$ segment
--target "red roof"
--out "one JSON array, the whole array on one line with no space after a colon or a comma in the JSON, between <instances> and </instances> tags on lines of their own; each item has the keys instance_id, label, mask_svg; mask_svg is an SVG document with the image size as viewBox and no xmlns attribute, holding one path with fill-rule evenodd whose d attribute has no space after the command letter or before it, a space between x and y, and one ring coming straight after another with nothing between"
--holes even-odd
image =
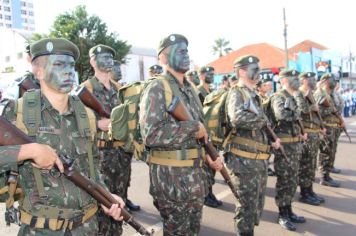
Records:
<instances>
[{"instance_id":1,"label":"red roof","mask_svg":"<svg viewBox=\"0 0 356 236\"><path fill-rule=\"evenodd\" d=\"M285 54L284 50L274 46L267 43L256 44L248 45L232 52L208 64L210 66L215 67L215 73L220 74L230 73L233 72L233 63L236 58L246 55L254 55L260 59L260 65L261 69L280 68L285 66ZM289 55L289 60L293 60L292 59Z\"/></svg>"},{"instance_id":2,"label":"red roof","mask_svg":"<svg viewBox=\"0 0 356 236\"><path fill-rule=\"evenodd\" d=\"M305 40L288 49L288 50L291 55L294 55L300 52L310 52L311 47L312 48L321 49L319 50L324 50L328 49L328 48L320 44L314 42L310 40Z\"/></svg>"}]
</instances>

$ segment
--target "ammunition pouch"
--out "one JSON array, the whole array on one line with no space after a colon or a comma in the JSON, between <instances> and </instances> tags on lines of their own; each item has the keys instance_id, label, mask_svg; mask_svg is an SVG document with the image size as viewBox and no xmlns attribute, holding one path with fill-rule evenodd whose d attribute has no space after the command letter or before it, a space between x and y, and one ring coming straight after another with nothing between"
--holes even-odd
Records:
<instances>
[{"instance_id":1,"label":"ammunition pouch","mask_svg":"<svg viewBox=\"0 0 356 236\"><path fill-rule=\"evenodd\" d=\"M202 166L203 156L204 158L205 154L204 150L200 148L201 149L185 149L169 151L151 150L149 159L149 163L153 164L157 164L167 166L179 167L183 167Z\"/></svg>"}]
</instances>

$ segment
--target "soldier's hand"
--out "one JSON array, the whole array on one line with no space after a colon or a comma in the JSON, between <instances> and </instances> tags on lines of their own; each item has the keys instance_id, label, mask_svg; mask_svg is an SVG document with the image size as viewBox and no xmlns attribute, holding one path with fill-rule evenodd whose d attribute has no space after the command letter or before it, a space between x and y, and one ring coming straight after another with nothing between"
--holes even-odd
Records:
<instances>
[{"instance_id":1,"label":"soldier's hand","mask_svg":"<svg viewBox=\"0 0 356 236\"><path fill-rule=\"evenodd\" d=\"M98 128L103 131L107 131L109 130L110 120L111 119L104 118L99 120L98 119L97 124Z\"/></svg>"},{"instance_id":2,"label":"soldier's hand","mask_svg":"<svg viewBox=\"0 0 356 236\"><path fill-rule=\"evenodd\" d=\"M343 128L342 129L346 127L345 122L343 120L342 123L339 124L339 128Z\"/></svg>"},{"instance_id":3,"label":"soldier's hand","mask_svg":"<svg viewBox=\"0 0 356 236\"><path fill-rule=\"evenodd\" d=\"M207 162L208 163L210 167L216 171L220 171L222 169L223 165L223 158L219 155L215 161L213 161L210 156L211 155L206 154L206 158Z\"/></svg>"},{"instance_id":4,"label":"soldier's hand","mask_svg":"<svg viewBox=\"0 0 356 236\"><path fill-rule=\"evenodd\" d=\"M301 139L304 141L306 141L308 138L308 134L306 133L303 134L305 135L300 134Z\"/></svg>"},{"instance_id":5,"label":"soldier's hand","mask_svg":"<svg viewBox=\"0 0 356 236\"><path fill-rule=\"evenodd\" d=\"M275 142L272 142L271 146L275 149L280 149L281 145L281 142L279 138L277 138Z\"/></svg>"},{"instance_id":6,"label":"soldier's hand","mask_svg":"<svg viewBox=\"0 0 356 236\"><path fill-rule=\"evenodd\" d=\"M320 132L325 138L326 135L326 131L327 133L326 128L324 128L320 130Z\"/></svg>"},{"instance_id":7,"label":"soldier's hand","mask_svg":"<svg viewBox=\"0 0 356 236\"><path fill-rule=\"evenodd\" d=\"M123 200L118 196L114 194L111 195L120 203L118 204L113 204L110 209L101 204L102 207L105 214L108 214L106 215L110 216L117 221L121 221L123 220L123 216L121 214L121 209L124 208L125 204Z\"/></svg>"},{"instance_id":8,"label":"soldier's hand","mask_svg":"<svg viewBox=\"0 0 356 236\"><path fill-rule=\"evenodd\" d=\"M51 169L56 164L61 173L64 170L63 165L58 156L55 150L49 146L45 144L32 143L30 144L26 144L22 145L18 156L18 161L31 160L33 161L32 165L36 167L36 168L45 169Z\"/></svg>"},{"instance_id":9,"label":"soldier's hand","mask_svg":"<svg viewBox=\"0 0 356 236\"><path fill-rule=\"evenodd\" d=\"M196 134L196 138L199 139L204 138L206 144L208 141L208 134L206 130L204 125L200 122L199 123L199 129L197 133Z\"/></svg>"}]
</instances>

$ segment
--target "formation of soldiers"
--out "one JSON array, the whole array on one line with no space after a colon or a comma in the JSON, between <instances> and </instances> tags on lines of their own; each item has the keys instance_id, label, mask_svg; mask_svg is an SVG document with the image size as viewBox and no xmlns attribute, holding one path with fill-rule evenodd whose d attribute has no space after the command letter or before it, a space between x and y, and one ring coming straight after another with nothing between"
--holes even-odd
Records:
<instances>
[{"instance_id":1,"label":"formation of soldiers","mask_svg":"<svg viewBox=\"0 0 356 236\"><path fill-rule=\"evenodd\" d=\"M318 206L326 201L312 190L319 154L319 165L322 175L321 184L337 188L341 184L330 177L334 165L337 140L345 123L336 116L342 109L341 101L336 101L334 91L337 81L332 74L324 74L317 85L315 74L311 72L300 72L288 68L280 72L280 89L272 95L270 81L260 79L259 59L251 54L235 59L234 66L235 76L225 77L220 90L212 92L209 85L214 81L214 68L206 65L198 71L189 71L188 39L182 35L171 34L161 40L158 49L159 65L153 65L149 70L151 78L144 84L122 87L120 65L115 59L115 50L105 45L98 45L90 49L89 54L94 74L80 85L88 89L102 104L107 111L115 111L118 106L127 105L126 115L137 113L137 122L131 119L125 127L140 134L134 136L128 131L128 138L120 140L114 128L115 119L103 117L97 112L85 107L78 97L71 92L74 88L74 65L80 54L78 47L66 39L43 39L32 44L29 50L32 73L31 79L41 88L20 93L21 98L16 100L2 99L0 109L0 114L35 140L30 144L0 146L0 171L2 175L11 171L19 174L18 182L24 193L19 203L21 225L19 235L122 235L121 210L126 205L131 210L141 210L128 199L127 192L130 181L132 156L138 157L147 162L150 176L150 193L163 221L164 235L199 235L203 206L218 207L222 205L212 191L215 173L221 170L225 164L228 170L232 184L237 191L234 221L238 235L254 235L254 227L258 225L263 209L268 174L270 155L274 156L274 173L277 177L275 201L279 210L278 223L287 230L296 231L295 223L304 223L306 219L293 213L292 200L299 184L300 190L300 202ZM62 175L56 175L52 172L64 172L59 154L68 155L74 162L74 167L84 175L98 182L112 193L120 204L113 204L110 209L98 204L90 195L69 181ZM204 144L214 140L214 135L209 129L212 123L205 115L203 107L212 96L226 94L221 115L225 132L222 142L212 142L221 153L213 158L204 151ZM137 108L124 99L136 95L133 91L140 91ZM190 119L180 118L174 114L179 104Z\"/></svg>"}]
</instances>

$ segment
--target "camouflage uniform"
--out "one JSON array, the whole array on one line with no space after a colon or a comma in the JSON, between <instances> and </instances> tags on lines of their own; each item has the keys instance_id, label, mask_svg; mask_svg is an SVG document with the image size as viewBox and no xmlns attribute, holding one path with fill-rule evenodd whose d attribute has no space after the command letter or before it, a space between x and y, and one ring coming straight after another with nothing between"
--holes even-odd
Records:
<instances>
[{"instance_id":1,"label":"camouflage uniform","mask_svg":"<svg viewBox=\"0 0 356 236\"><path fill-rule=\"evenodd\" d=\"M325 148L323 144L320 147L319 162L319 166L320 170L323 175L329 175L331 169L335 158L337 143L337 133L339 129L337 123L339 122L337 118L333 113L333 109L336 105L334 96L333 94L329 95L324 90L319 88L314 94L315 100L318 102L321 115L325 124L326 130L326 135L325 139L327 140L326 144L329 148ZM319 102L324 98L332 105L329 107L325 106Z\"/></svg>"},{"instance_id":2,"label":"camouflage uniform","mask_svg":"<svg viewBox=\"0 0 356 236\"><path fill-rule=\"evenodd\" d=\"M199 128L199 120L203 120L203 116L200 103L193 93L193 89L191 85L188 81L184 80L184 85L179 88L179 81L167 72L163 76L171 88L176 88L173 92L174 96L179 96L180 100L184 103L195 121L178 121L166 112L166 104L165 91L162 79L153 80L144 91L140 103L140 124L143 141L146 147L150 149L150 162L149 166L150 174L150 192L163 219L164 231L164 235L198 235L200 228L200 224L204 199L207 193L205 174L201 166L202 158L202 149L195 136ZM171 161L167 158L173 159L179 163L186 163L185 158L189 155L193 159L193 165L179 167L174 164L158 164L157 160L153 161L156 156L165 161ZM190 151L195 151L195 157L189 154ZM186 157L178 158L181 154Z\"/></svg>"},{"instance_id":3,"label":"camouflage uniform","mask_svg":"<svg viewBox=\"0 0 356 236\"><path fill-rule=\"evenodd\" d=\"M261 214L264 206L264 202L267 179L267 169L266 160L269 156L269 149L267 137L263 127L267 124L267 119L264 113L260 99L256 92L244 87L235 86L231 89L226 102L226 108L229 120L234 129L230 144L227 149L226 164L229 170L232 181L238 192L239 198L236 203L235 217L235 225L239 233L253 232L254 226L259 224ZM245 109L244 104L250 98L257 109L258 114ZM254 142L249 144L245 142ZM241 138L244 140L239 141Z\"/></svg>"},{"instance_id":4,"label":"camouflage uniform","mask_svg":"<svg viewBox=\"0 0 356 236\"><path fill-rule=\"evenodd\" d=\"M290 161L290 163L288 163L279 150L275 152L274 167L277 176L276 189L276 195L275 200L278 207L284 207L291 206L292 200L296 191L298 181L299 159L301 158L302 150L302 146L300 138L300 129L296 121L300 117L297 110L289 110L284 107L287 99L290 99L293 104L297 107L297 104L294 98L284 89L275 94L271 99L271 105L276 121L274 132L280 138L285 150L286 154Z\"/></svg>"},{"instance_id":5,"label":"camouflage uniform","mask_svg":"<svg viewBox=\"0 0 356 236\"><path fill-rule=\"evenodd\" d=\"M108 133L98 129L97 135L98 141L100 165L100 171L103 176L104 181L111 193L116 194L122 198L125 202L127 195L127 188L130 180L131 162L132 155L124 151L121 146L117 146L118 142L109 140ZM92 92L107 110L111 111L116 106L120 104L117 95L119 86L115 81L110 81L111 87L108 91L103 84L99 82L97 78L93 77L83 83L84 86L93 87ZM99 217L100 235L122 235L122 221L116 221L100 211ZM100 117L96 118L100 120Z\"/></svg>"},{"instance_id":6,"label":"camouflage uniform","mask_svg":"<svg viewBox=\"0 0 356 236\"><path fill-rule=\"evenodd\" d=\"M336 91L334 91L333 94L333 96L335 100L335 104L336 110L340 113L338 114L343 114L344 105L344 101L340 93ZM337 146L339 138L342 132L342 130L343 129L339 128L335 130L336 134L335 133L336 138L335 145L335 154L337 150ZM332 162L331 167L334 168L334 164L336 156L336 153Z\"/></svg>"},{"instance_id":7,"label":"camouflage uniform","mask_svg":"<svg viewBox=\"0 0 356 236\"><path fill-rule=\"evenodd\" d=\"M23 203L20 207L21 210L35 216L47 218L48 214L53 215L49 218L57 219L66 218L63 212L51 213L50 209L67 209L71 211L71 218L75 218L80 217L88 206L96 207L97 203L89 194L82 190L62 175L58 177L53 177L48 170L42 170L40 171L44 187L44 196L35 180L35 171L30 162L25 162L21 165L16 164L19 151L19 146L4 146L0 148L1 158L0 171L13 170L19 172L19 183L24 191L25 195ZM69 97L69 107L67 112L61 115L51 105L45 96L40 97L41 111L41 123L36 135L36 142L49 145L59 153L67 155L71 158L76 160L73 167L86 176L89 176L88 145L90 137L80 137L76 116L79 116L74 109L73 102L74 97ZM71 230L65 228L55 231L48 229L36 229L28 224L22 223L18 235L52 235L56 236L69 235L98 235L98 227L97 218L94 216L83 224ZM6 107L4 113L5 118L15 124L17 115L15 102L9 102ZM97 150L93 145L93 157L98 156ZM95 173L96 177L96 181L100 181L99 177L99 173ZM104 187L105 185L101 182Z\"/></svg>"}]
</instances>

